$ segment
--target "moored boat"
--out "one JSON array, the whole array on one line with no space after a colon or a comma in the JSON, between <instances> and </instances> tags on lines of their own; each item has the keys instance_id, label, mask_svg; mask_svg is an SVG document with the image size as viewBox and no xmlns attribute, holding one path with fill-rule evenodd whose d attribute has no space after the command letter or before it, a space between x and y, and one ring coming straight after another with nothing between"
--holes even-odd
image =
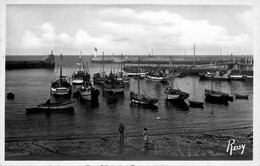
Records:
<instances>
[{"instance_id":1,"label":"moored boat","mask_svg":"<svg viewBox=\"0 0 260 166\"><path fill-rule=\"evenodd\" d=\"M204 102L192 100L189 100L189 104L191 104L188 106L192 107L203 108L204 106Z\"/></svg>"},{"instance_id":2,"label":"moored boat","mask_svg":"<svg viewBox=\"0 0 260 166\"><path fill-rule=\"evenodd\" d=\"M165 91L167 101L168 100L184 100L188 98L189 96L189 94L178 89L170 88L172 87L167 87Z\"/></svg>"},{"instance_id":3,"label":"moored boat","mask_svg":"<svg viewBox=\"0 0 260 166\"><path fill-rule=\"evenodd\" d=\"M211 89L205 89L204 93L205 97L205 100L211 102L215 103L219 103L228 104L228 101L233 101L233 96L231 96L227 93L221 92L222 91L217 91L213 90L212 79L213 81L212 66L212 61L211 64Z\"/></svg>"},{"instance_id":4,"label":"moored boat","mask_svg":"<svg viewBox=\"0 0 260 166\"><path fill-rule=\"evenodd\" d=\"M238 99L248 99L249 97L249 95L247 95L235 94L237 100Z\"/></svg>"},{"instance_id":5,"label":"moored boat","mask_svg":"<svg viewBox=\"0 0 260 166\"><path fill-rule=\"evenodd\" d=\"M117 77L111 72L109 76L107 78L103 83L103 90L106 92L121 93L123 93L125 88L123 81L117 80Z\"/></svg>"},{"instance_id":6,"label":"moored boat","mask_svg":"<svg viewBox=\"0 0 260 166\"><path fill-rule=\"evenodd\" d=\"M209 72L205 73L199 73L200 79L203 80L212 80L210 79L215 80L220 80L225 81L223 80L230 81L231 79L230 75L226 74L222 75L219 75L219 71L218 70L217 74L214 75Z\"/></svg>"},{"instance_id":7,"label":"moored boat","mask_svg":"<svg viewBox=\"0 0 260 166\"><path fill-rule=\"evenodd\" d=\"M103 83L107 78L106 72L104 70L104 52L103 52L102 67L102 72L95 73L93 77L93 80L94 84L103 84ZM95 49L96 51L96 48Z\"/></svg>"},{"instance_id":8,"label":"moored boat","mask_svg":"<svg viewBox=\"0 0 260 166\"><path fill-rule=\"evenodd\" d=\"M154 69L156 70L151 71L146 74L146 77L149 79L147 80L158 81L166 82L170 79L169 78L163 71L162 73L162 70L158 64L156 68Z\"/></svg>"},{"instance_id":9,"label":"moored boat","mask_svg":"<svg viewBox=\"0 0 260 166\"><path fill-rule=\"evenodd\" d=\"M69 95L71 94L71 90L72 88L70 84L66 79L66 76L63 76L62 73L62 55L61 53L60 68L60 75L59 79L53 82L51 82L50 91L51 89L51 94L54 95L61 96L65 95Z\"/></svg>"},{"instance_id":10,"label":"moored boat","mask_svg":"<svg viewBox=\"0 0 260 166\"><path fill-rule=\"evenodd\" d=\"M91 83L87 83L89 84L82 85L79 89L78 87L78 92L81 99L90 101L91 99L92 93L91 95L92 91L92 88Z\"/></svg>"},{"instance_id":11,"label":"moored boat","mask_svg":"<svg viewBox=\"0 0 260 166\"><path fill-rule=\"evenodd\" d=\"M141 77L145 77L146 75L146 73L144 72L139 73L137 72L127 72L126 75L130 77L138 76L139 75Z\"/></svg>"},{"instance_id":12,"label":"moored boat","mask_svg":"<svg viewBox=\"0 0 260 166\"><path fill-rule=\"evenodd\" d=\"M130 94L130 99L132 103L144 105L153 105L158 102L158 99L156 98L152 98L146 95L141 94L137 94L131 91Z\"/></svg>"},{"instance_id":13,"label":"moored boat","mask_svg":"<svg viewBox=\"0 0 260 166\"><path fill-rule=\"evenodd\" d=\"M151 106L158 102L158 99L157 98L153 98L143 94L140 94L140 85L139 81L140 83L139 79L140 81L139 77L136 79L138 79L138 88L137 93L134 93L132 90L130 93L130 97L131 103L134 103L140 105L144 105ZM139 69L140 61L140 57L138 57L138 76L140 76L139 75L140 67Z\"/></svg>"},{"instance_id":14,"label":"moored boat","mask_svg":"<svg viewBox=\"0 0 260 166\"><path fill-rule=\"evenodd\" d=\"M40 104L36 105L38 106L26 108L26 112L29 113L35 113L45 111L74 111L73 103L75 102L74 100L64 101L60 102L50 103L50 99L45 102L47 103Z\"/></svg>"},{"instance_id":15,"label":"moored boat","mask_svg":"<svg viewBox=\"0 0 260 166\"><path fill-rule=\"evenodd\" d=\"M172 70L171 57L170 58L170 78L169 76L170 80L170 87L166 87L165 91L166 99L169 100L184 100L188 98L189 96L189 94L173 87L173 80L172 80L174 77L175 76Z\"/></svg>"},{"instance_id":16,"label":"moored boat","mask_svg":"<svg viewBox=\"0 0 260 166\"><path fill-rule=\"evenodd\" d=\"M81 56L80 54L79 61L77 63L77 67L76 71L72 74L72 84L82 84L87 81L89 81L90 77L90 75L86 69L86 66L81 57Z\"/></svg>"}]
</instances>

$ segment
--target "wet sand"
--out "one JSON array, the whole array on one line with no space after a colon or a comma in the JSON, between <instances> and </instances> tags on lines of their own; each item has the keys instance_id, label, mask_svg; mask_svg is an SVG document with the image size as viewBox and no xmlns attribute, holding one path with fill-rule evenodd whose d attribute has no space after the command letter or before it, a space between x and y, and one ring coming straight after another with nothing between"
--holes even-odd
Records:
<instances>
[{"instance_id":1,"label":"wet sand","mask_svg":"<svg viewBox=\"0 0 260 166\"><path fill-rule=\"evenodd\" d=\"M240 129L235 131L224 131L201 133L161 135L150 135L149 137L150 143L148 148L144 149L144 145L142 136L131 136L126 133L124 142L119 142L119 136L115 136L96 138L65 139L59 140L40 140L34 141L30 140L22 141L5 141L5 160L11 161L14 160L51 160L49 161L58 160L252 160L253 156L253 135L252 130L245 129L243 130ZM230 155L226 152L229 139L235 139L236 141L235 145L246 144L244 152L241 156L241 150L235 151Z\"/></svg>"}]
</instances>

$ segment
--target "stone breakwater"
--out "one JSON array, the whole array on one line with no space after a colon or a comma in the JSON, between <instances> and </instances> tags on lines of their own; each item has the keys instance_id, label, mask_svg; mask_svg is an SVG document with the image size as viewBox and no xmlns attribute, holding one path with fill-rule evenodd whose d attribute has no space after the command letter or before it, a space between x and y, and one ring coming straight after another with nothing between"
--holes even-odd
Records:
<instances>
[{"instance_id":1,"label":"stone breakwater","mask_svg":"<svg viewBox=\"0 0 260 166\"><path fill-rule=\"evenodd\" d=\"M52 54L49 55L40 60L25 60L27 61L21 60L7 60L6 63L6 69L22 69L39 68L55 68L55 66L54 55Z\"/></svg>"}]
</instances>

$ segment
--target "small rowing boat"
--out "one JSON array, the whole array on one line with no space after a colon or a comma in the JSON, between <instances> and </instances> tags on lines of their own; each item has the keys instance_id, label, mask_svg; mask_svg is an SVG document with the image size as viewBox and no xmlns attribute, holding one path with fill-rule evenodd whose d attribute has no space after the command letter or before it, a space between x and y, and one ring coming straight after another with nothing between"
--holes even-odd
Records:
<instances>
[{"instance_id":1,"label":"small rowing boat","mask_svg":"<svg viewBox=\"0 0 260 166\"><path fill-rule=\"evenodd\" d=\"M37 106L26 108L26 112L29 113L37 113L47 111L58 111L56 112L68 111L73 112L74 110L73 103L76 101L72 100L67 101L52 103L51 104L50 99L48 100L44 103L42 104L38 104Z\"/></svg>"},{"instance_id":2,"label":"small rowing boat","mask_svg":"<svg viewBox=\"0 0 260 166\"><path fill-rule=\"evenodd\" d=\"M248 99L248 95L235 94L237 100L238 99Z\"/></svg>"},{"instance_id":3,"label":"small rowing boat","mask_svg":"<svg viewBox=\"0 0 260 166\"><path fill-rule=\"evenodd\" d=\"M189 104L191 104L188 106L192 107L203 108L204 106L204 102L197 101L191 100L189 100Z\"/></svg>"}]
</instances>

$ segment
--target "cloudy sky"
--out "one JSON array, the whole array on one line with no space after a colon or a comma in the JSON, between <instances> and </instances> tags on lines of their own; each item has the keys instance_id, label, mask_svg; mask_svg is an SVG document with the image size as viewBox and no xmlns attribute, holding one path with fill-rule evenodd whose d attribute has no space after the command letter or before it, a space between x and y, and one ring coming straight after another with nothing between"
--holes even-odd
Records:
<instances>
[{"instance_id":1,"label":"cloudy sky","mask_svg":"<svg viewBox=\"0 0 260 166\"><path fill-rule=\"evenodd\" d=\"M186 55L193 54L193 46L196 42L196 54L201 55L219 55L221 48L223 56L225 54L246 55L253 55L253 8L249 6L214 6L184 5L130 5L7 5L6 10L6 55L46 55L53 49L55 54L62 53L66 55L78 55L81 50L83 54L93 54L95 46L99 54L103 51L107 54L142 55L148 55L153 50L153 55L183 55L186 48Z\"/></svg>"}]
</instances>

